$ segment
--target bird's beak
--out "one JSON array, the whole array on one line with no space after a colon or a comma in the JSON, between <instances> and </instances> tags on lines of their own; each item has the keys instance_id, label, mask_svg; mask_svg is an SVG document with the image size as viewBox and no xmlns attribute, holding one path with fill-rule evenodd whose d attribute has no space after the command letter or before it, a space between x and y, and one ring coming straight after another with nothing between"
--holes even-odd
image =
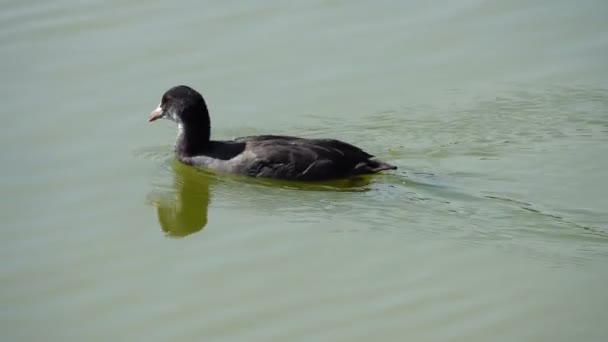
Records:
<instances>
[{"instance_id":1,"label":"bird's beak","mask_svg":"<svg viewBox=\"0 0 608 342\"><path fill-rule=\"evenodd\" d=\"M163 117L164 113L164 112L160 105L153 111L152 111L149 117L149 122L152 122Z\"/></svg>"}]
</instances>

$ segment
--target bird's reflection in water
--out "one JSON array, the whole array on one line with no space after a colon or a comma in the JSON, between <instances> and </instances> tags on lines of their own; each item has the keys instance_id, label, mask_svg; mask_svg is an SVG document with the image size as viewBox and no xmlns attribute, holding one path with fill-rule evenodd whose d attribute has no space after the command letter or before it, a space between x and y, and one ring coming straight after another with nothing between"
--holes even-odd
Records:
<instances>
[{"instance_id":1,"label":"bird's reflection in water","mask_svg":"<svg viewBox=\"0 0 608 342\"><path fill-rule=\"evenodd\" d=\"M308 183L267 179L261 179L224 175L220 183L215 175L202 170L190 167L175 161L172 166L173 172L173 186L164 191L156 191L148 195L148 202L156 208L158 220L162 230L170 237L184 237L202 230L207 225L207 216L210 199L210 188L212 184L236 189L237 186L239 191L234 193L236 197L243 196L243 190L248 189L256 198L260 196L271 196L272 200L259 202L260 207L270 211L286 199L293 198L293 193L282 192L282 190L308 191L319 192L325 191L334 192L359 192L368 191L372 177L360 177L342 180ZM264 203L268 203L271 207L265 206ZM286 196L282 200L281 193ZM273 189L278 191L268 191Z\"/></svg>"},{"instance_id":2,"label":"bird's reflection in water","mask_svg":"<svg viewBox=\"0 0 608 342\"><path fill-rule=\"evenodd\" d=\"M184 165L176 161L173 165L174 177L173 188L164 192L156 192L148 196L148 201L156 208L158 220L162 230L170 237L184 237L202 230L207 223L207 216L210 199L209 189L211 180L209 175L196 169Z\"/></svg>"}]
</instances>

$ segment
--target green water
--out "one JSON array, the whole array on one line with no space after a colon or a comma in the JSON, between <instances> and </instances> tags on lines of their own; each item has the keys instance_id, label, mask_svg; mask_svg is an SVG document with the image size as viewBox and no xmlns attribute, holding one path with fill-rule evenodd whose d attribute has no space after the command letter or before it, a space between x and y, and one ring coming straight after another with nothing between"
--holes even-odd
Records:
<instances>
[{"instance_id":1,"label":"green water","mask_svg":"<svg viewBox=\"0 0 608 342\"><path fill-rule=\"evenodd\" d=\"M0 16L0 97L2 104L1 146L0 339L7 341L607 341L608 225L608 4L604 1L363 1L137 2L65 1L3 1ZM212 115L212 133L217 139L262 133L338 138L356 144L400 168L396 171L364 180L312 186L251 180L199 172L174 162L172 151L176 128L169 122L145 122L167 87L186 83L204 93Z\"/></svg>"}]
</instances>

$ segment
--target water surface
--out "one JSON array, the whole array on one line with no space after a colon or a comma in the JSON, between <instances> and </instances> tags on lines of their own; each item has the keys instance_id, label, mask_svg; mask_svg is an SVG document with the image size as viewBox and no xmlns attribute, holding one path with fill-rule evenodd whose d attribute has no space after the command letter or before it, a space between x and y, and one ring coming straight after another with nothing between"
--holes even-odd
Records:
<instances>
[{"instance_id":1,"label":"water surface","mask_svg":"<svg viewBox=\"0 0 608 342\"><path fill-rule=\"evenodd\" d=\"M604 341L608 336L606 322L608 267L608 204L606 176L608 148L608 5L603 1L462 1L453 3L373 1L246 2L106 2L52 1L6 1L0 14L0 96L2 100L0 205L3 238L0 244L0 329L4 341L204 340L209 341L404 341ZM175 162L171 151L176 128L169 122L149 124L145 120L167 87L186 83L202 91L211 110L215 138L265 133L339 138L361 146L400 168L394 172L354 182L311 186L249 180L197 171Z\"/></svg>"}]
</instances>

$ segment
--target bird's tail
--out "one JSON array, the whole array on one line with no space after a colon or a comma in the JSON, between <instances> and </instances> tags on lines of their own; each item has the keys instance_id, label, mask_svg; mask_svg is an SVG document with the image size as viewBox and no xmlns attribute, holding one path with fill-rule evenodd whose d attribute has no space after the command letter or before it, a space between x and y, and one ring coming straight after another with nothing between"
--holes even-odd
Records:
<instances>
[{"instance_id":1,"label":"bird's tail","mask_svg":"<svg viewBox=\"0 0 608 342\"><path fill-rule=\"evenodd\" d=\"M367 161L359 163L354 170L356 174L364 174L375 173L387 170L393 170L397 169L397 167L388 163L375 159L368 159Z\"/></svg>"}]
</instances>

